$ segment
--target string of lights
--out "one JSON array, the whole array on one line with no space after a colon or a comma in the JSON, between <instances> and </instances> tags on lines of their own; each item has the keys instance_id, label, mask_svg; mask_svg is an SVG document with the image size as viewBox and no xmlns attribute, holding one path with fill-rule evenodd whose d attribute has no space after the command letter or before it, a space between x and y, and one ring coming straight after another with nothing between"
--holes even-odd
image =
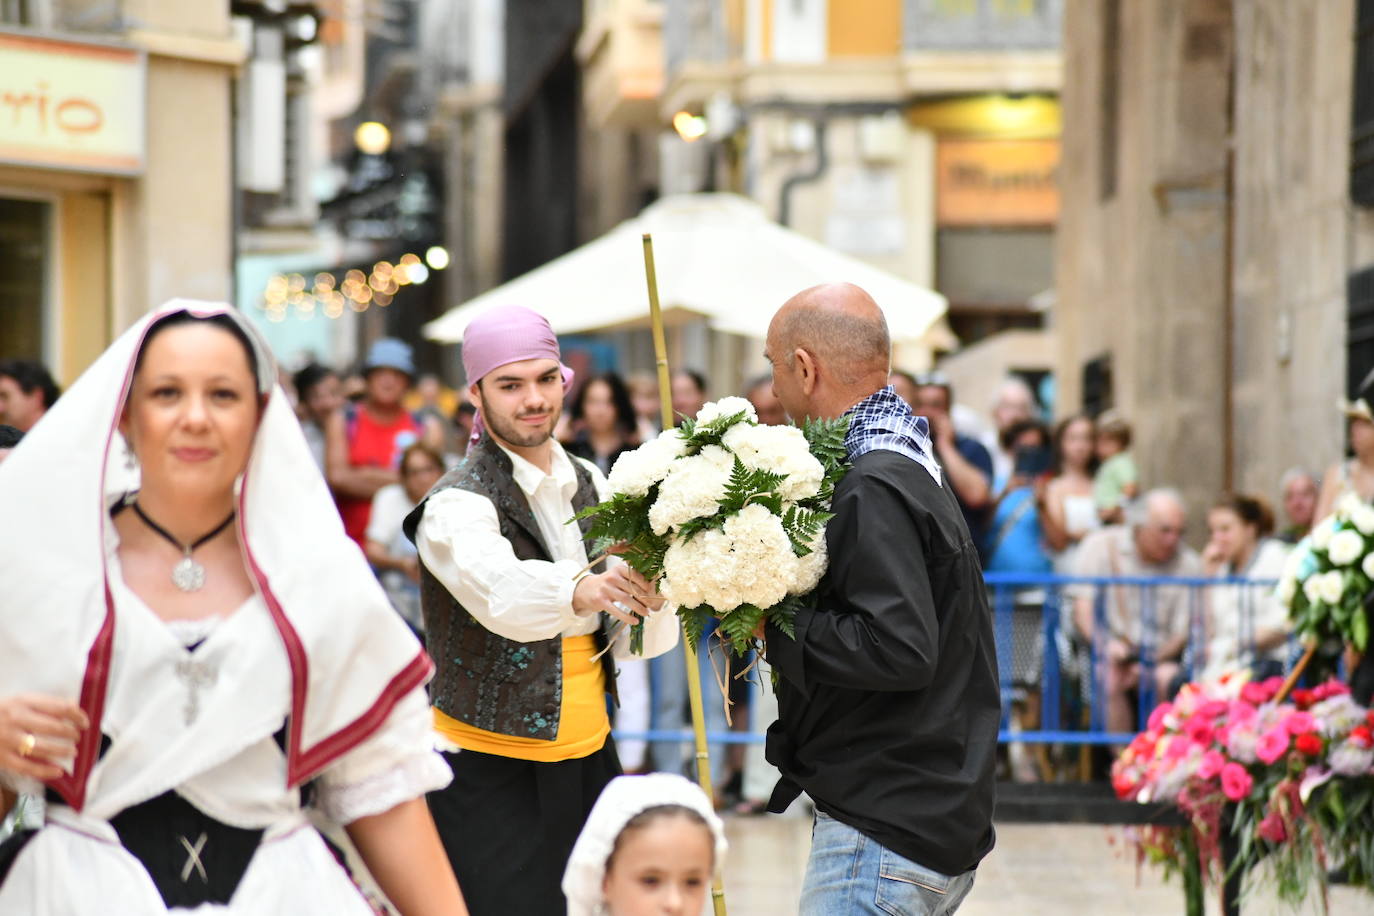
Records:
<instances>
[{"instance_id":1,"label":"string of lights","mask_svg":"<svg viewBox=\"0 0 1374 916\"><path fill-rule=\"evenodd\" d=\"M338 319L348 309L361 314L374 305L383 308L390 306L403 287L421 285L427 282L432 270L445 270L451 261L447 250L440 246L431 246L422 258L414 253L403 254L395 263L385 260L377 261L368 272L358 268L346 270L341 281L333 272L320 271L311 280L301 273L275 274L269 279L258 302L269 321L282 322L293 312L298 319L311 319L318 313L329 319Z\"/></svg>"}]
</instances>

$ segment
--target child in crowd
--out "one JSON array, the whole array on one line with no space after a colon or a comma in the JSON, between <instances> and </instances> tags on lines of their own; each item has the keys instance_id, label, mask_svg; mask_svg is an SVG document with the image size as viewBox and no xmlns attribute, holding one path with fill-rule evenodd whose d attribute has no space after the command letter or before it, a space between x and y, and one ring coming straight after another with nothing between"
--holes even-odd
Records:
<instances>
[{"instance_id":1,"label":"child in crowd","mask_svg":"<svg viewBox=\"0 0 1374 916\"><path fill-rule=\"evenodd\" d=\"M1097 418L1096 452L1100 465L1094 477L1093 488L1094 501L1102 521L1107 524L1119 524L1124 521L1124 508L1139 494L1139 477L1136 465L1129 451L1132 431L1129 423L1114 411L1108 410Z\"/></svg>"},{"instance_id":2,"label":"child in crowd","mask_svg":"<svg viewBox=\"0 0 1374 916\"><path fill-rule=\"evenodd\" d=\"M700 788L679 775L657 773L647 775L617 777L604 788L573 848L562 882L570 916L660 916L699 916L714 874L722 863L726 849L723 825Z\"/></svg>"}]
</instances>

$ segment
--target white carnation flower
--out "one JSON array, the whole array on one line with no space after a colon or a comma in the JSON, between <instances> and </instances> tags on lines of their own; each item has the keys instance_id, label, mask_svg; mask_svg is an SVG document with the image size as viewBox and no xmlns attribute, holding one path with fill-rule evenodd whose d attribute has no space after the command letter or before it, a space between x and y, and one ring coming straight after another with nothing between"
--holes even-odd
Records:
<instances>
[{"instance_id":1,"label":"white carnation flower","mask_svg":"<svg viewBox=\"0 0 1374 916\"><path fill-rule=\"evenodd\" d=\"M757 422L757 414L751 402L744 398L731 396L723 398L718 401L706 403L698 413L696 419L698 425L704 425L724 416L730 416L744 411L746 421Z\"/></svg>"},{"instance_id":2,"label":"white carnation flower","mask_svg":"<svg viewBox=\"0 0 1374 916\"><path fill-rule=\"evenodd\" d=\"M679 459L673 463L661 485L654 503L649 512L650 526L655 533L661 535L695 518L715 515L719 501L725 494L735 457L727 450L717 445L708 445L696 455Z\"/></svg>"},{"instance_id":3,"label":"white carnation flower","mask_svg":"<svg viewBox=\"0 0 1374 916\"><path fill-rule=\"evenodd\" d=\"M1320 582L1321 576L1315 574L1310 576L1302 583L1302 587L1304 594L1310 603L1316 604L1321 602Z\"/></svg>"},{"instance_id":4,"label":"white carnation flower","mask_svg":"<svg viewBox=\"0 0 1374 916\"><path fill-rule=\"evenodd\" d=\"M1335 510L1336 517L1342 519L1352 518L1354 514L1368 505L1356 494L1347 491L1338 501Z\"/></svg>"},{"instance_id":5,"label":"white carnation flower","mask_svg":"<svg viewBox=\"0 0 1374 916\"><path fill-rule=\"evenodd\" d=\"M744 465L752 469L762 469L783 475L785 479L779 489L785 501L794 502L816 496L824 476L824 467L810 452L805 435L796 426L757 426L740 424L733 427L723 436L722 443L736 454Z\"/></svg>"},{"instance_id":6,"label":"white carnation flower","mask_svg":"<svg viewBox=\"0 0 1374 916\"><path fill-rule=\"evenodd\" d=\"M797 561L797 574L789 589L789 595L805 595L817 587L828 566L828 550L823 527L810 542L811 552Z\"/></svg>"},{"instance_id":7,"label":"white carnation flower","mask_svg":"<svg viewBox=\"0 0 1374 916\"><path fill-rule=\"evenodd\" d=\"M1363 503L1350 514L1350 521L1363 535L1374 535L1374 507Z\"/></svg>"},{"instance_id":8,"label":"white carnation flower","mask_svg":"<svg viewBox=\"0 0 1374 916\"><path fill-rule=\"evenodd\" d=\"M1367 577L1374 581L1374 553L1370 553L1365 556L1361 563L1361 569Z\"/></svg>"},{"instance_id":9,"label":"white carnation flower","mask_svg":"<svg viewBox=\"0 0 1374 916\"><path fill-rule=\"evenodd\" d=\"M1345 742L1329 753L1328 764L1333 772L1343 776L1359 776L1366 775L1374 764L1374 749L1366 749L1350 742Z\"/></svg>"},{"instance_id":10,"label":"white carnation flower","mask_svg":"<svg viewBox=\"0 0 1374 916\"><path fill-rule=\"evenodd\" d=\"M687 541L675 540L666 551L664 562L664 576L659 585L662 594L666 600L682 608L693 608L706 603L699 571L708 566L708 556L713 563L720 553L728 552L728 544L724 544L724 536L718 530L703 531Z\"/></svg>"},{"instance_id":11,"label":"white carnation flower","mask_svg":"<svg viewBox=\"0 0 1374 916\"><path fill-rule=\"evenodd\" d=\"M763 608L771 607L784 599L797 576L797 559L780 519L764 506L751 504L726 521L723 532L729 540L736 560L736 584L743 597L743 602Z\"/></svg>"},{"instance_id":12,"label":"white carnation flower","mask_svg":"<svg viewBox=\"0 0 1374 916\"><path fill-rule=\"evenodd\" d=\"M1314 550L1326 551L1334 531L1335 522L1334 518L1329 517L1322 520L1315 525L1310 536L1311 544Z\"/></svg>"},{"instance_id":13,"label":"white carnation flower","mask_svg":"<svg viewBox=\"0 0 1374 916\"><path fill-rule=\"evenodd\" d=\"M1360 559L1364 552L1364 539L1357 531L1348 528L1344 528L1331 536L1328 548L1328 555L1331 563L1336 566L1348 566Z\"/></svg>"},{"instance_id":14,"label":"white carnation flower","mask_svg":"<svg viewBox=\"0 0 1374 916\"><path fill-rule=\"evenodd\" d=\"M726 521L723 529L700 532L685 542L678 541L668 548L664 564L664 579L660 586L666 599L683 607L693 607L704 604L721 614L747 603L766 609L782 601L797 574L797 561L780 520L763 506L751 505Z\"/></svg>"},{"instance_id":15,"label":"white carnation flower","mask_svg":"<svg viewBox=\"0 0 1374 916\"><path fill-rule=\"evenodd\" d=\"M1344 584L1342 572L1333 570L1326 573L1311 577L1318 580L1316 588L1319 596L1324 603L1332 606L1339 604L1344 593Z\"/></svg>"},{"instance_id":16,"label":"white carnation flower","mask_svg":"<svg viewBox=\"0 0 1374 916\"><path fill-rule=\"evenodd\" d=\"M656 484L663 480L676 460L685 453L687 447L678 429L673 428L664 431L656 438L633 450L620 454L607 477L612 492L642 497Z\"/></svg>"}]
</instances>

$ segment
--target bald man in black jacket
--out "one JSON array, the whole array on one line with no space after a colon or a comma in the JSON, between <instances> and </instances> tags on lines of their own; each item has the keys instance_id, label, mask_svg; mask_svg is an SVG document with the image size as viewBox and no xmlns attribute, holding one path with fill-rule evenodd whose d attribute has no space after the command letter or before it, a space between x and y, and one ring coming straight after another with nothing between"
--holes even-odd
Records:
<instances>
[{"instance_id":1,"label":"bald man in black jacket","mask_svg":"<svg viewBox=\"0 0 1374 916\"><path fill-rule=\"evenodd\" d=\"M779 671L779 721L768 730L767 758L783 773L769 806L779 812L805 790L817 805L817 819L800 909L803 916L953 913L971 888L975 869L993 845L994 768L1000 708L992 624L977 553L957 503L933 456L928 428L887 385L890 349L883 313L863 289L840 283L806 290L785 304L770 325L767 348L777 394L791 418L850 416L846 445L852 467L836 490L827 539L830 567L808 606L797 611L794 640L770 625L764 630L767 660Z\"/></svg>"}]
</instances>

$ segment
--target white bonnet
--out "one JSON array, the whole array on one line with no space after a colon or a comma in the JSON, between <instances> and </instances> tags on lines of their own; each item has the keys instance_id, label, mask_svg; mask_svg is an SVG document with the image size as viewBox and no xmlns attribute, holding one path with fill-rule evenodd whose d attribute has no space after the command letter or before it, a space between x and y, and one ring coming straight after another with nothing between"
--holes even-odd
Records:
<instances>
[{"instance_id":1,"label":"white bonnet","mask_svg":"<svg viewBox=\"0 0 1374 916\"><path fill-rule=\"evenodd\" d=\"M699 787L682 776L663 773L617 777L608 784L596 802L574 846L562 880L562 888L567 899L569 916L592 916L603 901L603 886L607 862L621 832L630 820L646 809L667 805L678 805L696 811L704 818L714 837L715 868L721 868L727 848L723 823L713 810L705 794Z\"/></svg>"}]
</instances>

